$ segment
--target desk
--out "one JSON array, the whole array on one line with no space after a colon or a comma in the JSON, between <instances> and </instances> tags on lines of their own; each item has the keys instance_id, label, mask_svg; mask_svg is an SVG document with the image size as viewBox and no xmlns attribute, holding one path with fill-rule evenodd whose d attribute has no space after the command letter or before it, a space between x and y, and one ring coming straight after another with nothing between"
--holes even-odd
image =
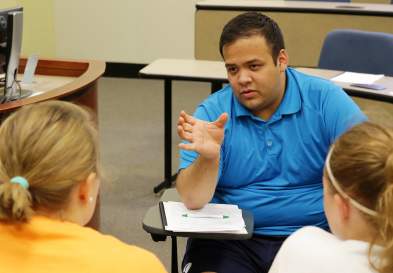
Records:
<instances>
[{"instance_id":1,"label":"desk","mask_svg":"<svg viewBox=\"0 0 393 273\"><path fill-rule=\"evenodd\" d=\"M151 234L153 240L157 242L166 240L166 236L170 236L172 240L172 250L171 273L178 272L177 251L177 242L176 237L186 237L208 239L242 240L248 239L252 237L254 227L253 216L251 212L243 210L243 216L248 234L241 234L219 233L199 233L193 232L191 233L166 231L163 227L160 213L158 205L155 205L148 210L143 220L142 226L144 230ZM160 201L178 201L180 200L176 190L174 189L167 189L164 193Z\"/></svg>"},{"instance_id":2,"label":"desk","mask_svg":"<svg viewBox=\"0 0 393 273\"><path fill-rule=\"evenodd\" d=\"M154 188L155 194L165 188L170 188L176 176L172 176L172 92L172 80L204 81L212 83L212 91L219 89L222 84L227 82L227 76L225 67L223 62L217 61L194 60L174 59L158 59L145 67L139 72L142 77L149 78L160 79L164 80L164 90L165 94L164 103L164 146L165 144L164 153L164 181ZM393 77L384 77L376 82L387 86L387 89L379 91L353 87L346 83L340 83L336 82L336 84L342 87L348 94L352 96L371 99L393 103ZM327 79L329 79L343 72L338 71L310 68L297 68L302 72Z\"/></svg>"},{"instance_id":3,"label":"desk","mask_svg":"<svg viewBox=\"0 0 393 273\"><path fill-rule=\"evenodd\" d=\"M283 33L286 47L288 52L290 65L296 66L317 67L320 53L324 39L331 30L339 28L350 28L368 31L375 31L393 33L393 4L385 4L347 3L297 1L273 1L251 0L247 1L235 0L204 0L196 3L195 24L195 58L203 60L221 60L219 53L219 39L224 25L232 18L245 11L260 11L272 18L278 23Z\"/></svg>"},{"instance_id":4,"label":"desk","mask_svg":"<svg viewBox=\"0 0 393 273\"><path fill-rule=\"evenodd\" d=\"M176 174L172 176L172 109L172 80L197 81L210 82L212 86L211 92L213 92L221 88L223 82L226 82L226 71L223 63L216 61L202 61L179 59L159 59L145 67L139 71L141 77L157 79L164 79L164 181L159 184L154 188L154 192L158 194L162 189L171 187L172 183L176 178Z\"/></svg>"},{"instance_id":5,"label":"desk","mask_svg":"<svg viewBox=\"0 0 393 273\"><path fill-rule=\"evenodd\" d=\"M335 84L341 86L347 94L351 96L370 99L380 101L393 103L393 77L388 77L386 76L381 79L375 82L376 83L383 85L387 88L383 90L373 90L361 88L350 86L350 83L334 82ZM322 69L312 68L304 68L300 67L295 69L307 74L319 77L326 79L330 79L342 73L342 71L338 71Z\"/></svg>"}]
</instances>

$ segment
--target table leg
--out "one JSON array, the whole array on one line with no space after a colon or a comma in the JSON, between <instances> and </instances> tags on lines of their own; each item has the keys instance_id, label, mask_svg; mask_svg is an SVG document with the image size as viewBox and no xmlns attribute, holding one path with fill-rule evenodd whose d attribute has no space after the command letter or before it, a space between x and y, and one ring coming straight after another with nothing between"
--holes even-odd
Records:
<instances>
[{"instance_id":1,"label":"table leg","mask_svg":"<svg viewBox=\"0 0 393 273\"><path fill-rule=\"evenodd\" d=\"M166 78L164 81L164 178L165 180L160 183L153 189L154 193L157 193L166 188L170 188L172 186L172 182L176 180L176 174L172 176L171 172L172 170L172 146L171 148L172 140L172 84L172 80Z\"/></svg>"},{"instance_id":2,"label":"table leg","mask_svg":"<svg viewBox=\"0 0 393 273\"><path fill-rule=\"evenodd\" d=\"M211 84L211 93L213 93L221 89L223 84L223 82L221 81L212 81Z\"/></svg>"},{"instance_id":3,"label":"table leg","mask_svg":"<svg viewBox=\"0 0 393 273\"><path fill-rule=\"evenodd\" d=\"M172 252L171 269L171 273L178 273L178 269L177 252L177 241L176 236L171 236L172 242Z\"/></svg>"}]
</instances>

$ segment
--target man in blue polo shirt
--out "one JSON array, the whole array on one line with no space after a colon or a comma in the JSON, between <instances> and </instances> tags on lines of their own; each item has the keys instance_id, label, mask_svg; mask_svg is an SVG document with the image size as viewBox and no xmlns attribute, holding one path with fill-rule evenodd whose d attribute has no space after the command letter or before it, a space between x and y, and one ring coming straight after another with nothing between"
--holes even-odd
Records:
<instances>
[{"instance_id":1,"label":"man in blue polo shirt","mask_svg":"<svg viewBox=\"0 0 393 273\"><path fill-rule=\"evenodd\" d=\"M183 272L242 272L267 272L283 240L294 231L305 225L313 225L328 229L322 205L322 176L325 157L330 144L349 127L366 119L356 104L337 86L326 80L306 75L287 67L288 59L280 29L274 21L260 13L248 12L235 17L224 27L220 42L220 52L224 59L230 85L211 95L197 107L193 117L182 111L178 121L178 134L185 142L180 144L181 152L180 172L176 181L177 190L186 206L192 209L202 208L207 202L235 204L254 213L255 232L250 240L238 241L189 239L183 263Z\"/></svg>"}]
</instances>

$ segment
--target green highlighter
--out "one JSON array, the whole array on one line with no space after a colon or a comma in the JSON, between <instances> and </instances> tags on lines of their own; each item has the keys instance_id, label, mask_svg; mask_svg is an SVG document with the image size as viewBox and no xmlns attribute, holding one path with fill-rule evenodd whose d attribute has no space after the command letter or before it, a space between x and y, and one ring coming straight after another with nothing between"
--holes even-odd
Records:
<instances>
[{"instance_id":1,"label":"green highlighter","mask_svg":"<svg viewBox=\"0 0 393 273\"><path fill-rule=\"evenodd\" d=\"M205 218L222 219L227 219L230 217L227 215L222 215L206 214L198 214L192 213L188 213L186 214L182 214L182 217L195 218Z\"/></svg>"}]
</instances>

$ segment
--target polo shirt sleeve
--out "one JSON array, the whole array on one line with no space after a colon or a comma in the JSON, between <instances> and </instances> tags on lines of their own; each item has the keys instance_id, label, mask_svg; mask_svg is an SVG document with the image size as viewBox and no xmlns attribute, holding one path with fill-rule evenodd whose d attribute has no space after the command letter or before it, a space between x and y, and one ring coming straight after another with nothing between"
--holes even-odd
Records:
<instances>
[{"instance_id":1,"label":"polo shirt sleeve","mask_svg":"<svg viewBox=\"0 0 393 273\"><path fill-rule=\"evenodd\" d=\"M327 131L329 135L329 142L332 143L342 134L350 128L357 124L358 124L367 120L366 115L361 111L359 107L341 88L337 86L332 84L328 91L326 93L326 97L323 103L323 113L325 125Z\"/></svg>"}]
</instances>

